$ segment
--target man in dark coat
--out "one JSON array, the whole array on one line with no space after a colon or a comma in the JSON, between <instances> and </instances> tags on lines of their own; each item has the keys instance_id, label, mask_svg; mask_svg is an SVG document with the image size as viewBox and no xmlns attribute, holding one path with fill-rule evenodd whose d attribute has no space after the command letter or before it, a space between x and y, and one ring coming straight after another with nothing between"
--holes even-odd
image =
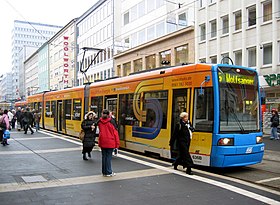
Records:
<instances>
[{"instance_id":1,"label":"man in dark coat","mask_svg":"<svg viewBox=\"0 0 280 205\"><path fill-rule=\"evenodd\" d=\"M191 136L190 132L194 130L189 120L188 119L188 113L184 112L183 111L180 115L180 123L176 124L174 132L170 140L170 146L174 148L175 144L179 151L178 156L173 164L175 170L177 170L178 165L182 165L184 168L187 167L186 173L192 175L191 167L193 167L193 162L189 152L189 148L191 140Z\"/></svg>"},{"instance_id":2,"label":"man in dark coat","mask_svg":"<svg viewBox=\"0 0 280 205\"><path fill-rule=\"evenodd\" d=\"M31 113L29 108L26 108L26 110L23 114L23 119L22 119L24 126L24 132L25 130L24 134L27 134L28 128L30 129L32 135L34 132L31 127L32 124L34 120L34 117L32 113Z\"/></svg>"}]
</instances>

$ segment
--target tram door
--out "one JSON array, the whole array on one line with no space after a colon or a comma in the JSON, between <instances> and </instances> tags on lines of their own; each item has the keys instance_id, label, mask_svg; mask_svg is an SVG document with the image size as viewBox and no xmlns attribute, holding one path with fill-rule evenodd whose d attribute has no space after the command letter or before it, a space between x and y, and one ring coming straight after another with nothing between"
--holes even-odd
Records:
<instances>
[{"instance_id":1,"label":"tram door","mask_svg":"<svg viewBox=\"0 0 280 205\"><path fill-rule=\"evenodd\" d=\"M61 100L57 101L57 115L58 113L57 118L57 130L58 132L62 132L64 121L63 108L63 104Z\"/></svg>"},{"instance_id":2,"label":"tram door","mask_svg":"<svg viewBox=\"0 0 280 205\"><path fill-rule=\"evenodd\" d=\"M190 101L191 103L190 94L190 89L175 89L173 90L172 109L172 113L171 130L170 137L174 131L175 127L176 124L180 121L180 117L179 117L181 112L188 112L189 114L190 106ZM177 156L176 147L172 147L171 150L171 158L175 158Z\"/></svg>"}]
</instances>

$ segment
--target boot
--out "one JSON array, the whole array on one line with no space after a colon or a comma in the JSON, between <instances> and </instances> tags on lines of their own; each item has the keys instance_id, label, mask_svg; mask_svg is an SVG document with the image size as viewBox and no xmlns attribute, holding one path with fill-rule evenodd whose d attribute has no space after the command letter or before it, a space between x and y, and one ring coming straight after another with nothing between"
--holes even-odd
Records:
<instances>
[{"instance_id":1,"label":"boot","mask_svg":"<svg viewBox=\"0 0 280 205\"><path fill-rule=\"evenodd\" d=\"M190 167L187 167L186 174L193 175L193 172L192 172Z\"/></svg>"},{"instance_id":2,"label":"boot","mask_svg":"<svg viewBox=\"0 0 280 205\"><path fill-rule=\"evenodd\" d=\"M88 160L85 153L83 155L83 160Z\"/></svg>"},{"instance_id":3,"label":"boot","mask_svg":"<svg viewBox=\"0 0 280 205\"><path fill-rule=\"evenodd\" d=\"M92 153L88 152L88 157L91 158L91 154Z\"/></svg>"},{"instance_id":4,"label":"boot","mask_svg":"<svg viewBox=\"0 0 280 205\"><path fill-rule=\"evenodd\" d=\"M172 164L174 168L174 170L178 170L178 165L176 161Z\"/></svg>"}]
</instances>

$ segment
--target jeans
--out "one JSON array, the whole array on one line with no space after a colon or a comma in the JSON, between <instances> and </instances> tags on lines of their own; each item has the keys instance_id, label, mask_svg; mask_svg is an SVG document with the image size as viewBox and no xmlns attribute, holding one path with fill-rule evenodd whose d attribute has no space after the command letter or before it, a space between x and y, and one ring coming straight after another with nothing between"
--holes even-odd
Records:
<instances>
[{"instance_id":1,"label":"jeans","mask_svg":"<svg viewBox=\"0 0 280 205\"><path fill-rule=\"evenodd\" d=\"M274 139L279 139L277 132L277 127L272 127L271 130L271 137L269 138Z\"/></svg>"},{"instance_id":2,"label":"jeans","mask_svg":"<svg viewBox=\"0 0 280 205\"><path fill-rule=\"evenodd\" d=\"M108 175L112 174L112 165L111 167L112 156L113 148L102 148L102 174L104 175Z\"/></svg>"},{"instance_id":3,"label":"jeans","mask_svg":"<svg viewBox=\"0 0 280 205\"><path fill-rule=\"evenodd\" d=\"M35 122L36 128L36 132L40 129L39 124L39 122Z\"/></svg>"}]
</instances>

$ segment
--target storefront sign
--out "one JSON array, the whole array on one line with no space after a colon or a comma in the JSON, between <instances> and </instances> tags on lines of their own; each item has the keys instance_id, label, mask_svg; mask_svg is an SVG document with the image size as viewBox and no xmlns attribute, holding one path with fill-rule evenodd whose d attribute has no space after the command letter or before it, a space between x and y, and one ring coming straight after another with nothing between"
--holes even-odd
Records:
<instances>
[{"instance_id":1,"label":"storefront sign","mask_svg":"<svg viewBox=\"0 0 280 205\"><path fill-rule=\"evenodd\" d=\"M270 87L271 86L275 86L280 85L280 74L272 74L268 75L265 75L263 76Z\"/></svg>"},{"instance_id":2,"label":"storefront sign","mask_svg":"<svg viewBox=\"0 0 280 205\"><path fill-rule=\"evenodd\" d=\"M63 61L63 67L64 71L63 78L64 76L63 80L64 88L67 87L68 87L68 83L69 69L69 63L68 65L69 59L69 37L67 36L63 36L63 45L64 49L63 47L64 52Z\"/></svg>"},{"instance_id":3,"label":"storefront sign","mask_svg":"<svg viewBox=\"0 0 280 205\"><path fill-rule=\"evenodd\" d=\"M219 82L223 82L235 84L249 85L253 85L254 83L254 76L250 76L238 75L230 73L219 73Z\"/></svg>"}]
</instances>

